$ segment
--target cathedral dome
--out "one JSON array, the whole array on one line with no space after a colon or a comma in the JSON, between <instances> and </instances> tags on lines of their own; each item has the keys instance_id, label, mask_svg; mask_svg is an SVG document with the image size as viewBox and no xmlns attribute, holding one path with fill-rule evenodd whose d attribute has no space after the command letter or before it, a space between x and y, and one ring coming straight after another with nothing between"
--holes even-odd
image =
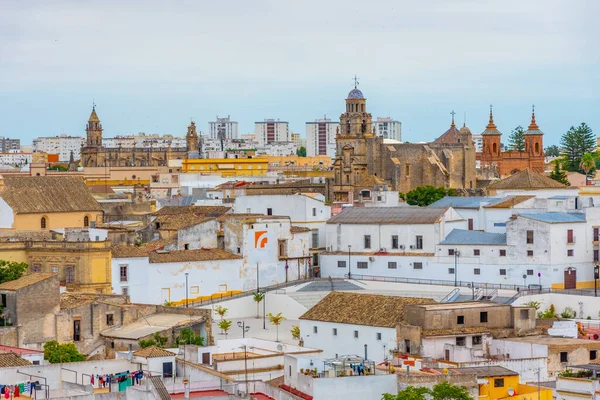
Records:
<instances>
[{"instance_id":1,"label":"cathedral dome","mask_svg":"<svg viewBox=\"0 0 600 400\"><path fill-rule=\"evenodd\" d=\"M467 125L465 124L462 125L464 126L459 129L459 133L466 134L471 134L471 132L469 128L465 126Z\"/></svg>"},{"instance_id":2,"label":"cathedral dome","mask_svg":"<svg viewBox=\"0 0 600 400\"><path fill-rule=\"evenodd\" d=\"M362 99L364 98L363 94L359 89L355 88L351 91L350 91L347 98L350 99Z\"/></svg>"}]
</instances>

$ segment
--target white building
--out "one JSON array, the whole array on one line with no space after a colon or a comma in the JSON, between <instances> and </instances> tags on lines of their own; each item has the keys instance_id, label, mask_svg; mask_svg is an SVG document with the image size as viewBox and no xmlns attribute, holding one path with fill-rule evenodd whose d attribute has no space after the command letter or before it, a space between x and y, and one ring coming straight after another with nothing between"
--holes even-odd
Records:
<instances>
[{"instance_id":1,"label":"white building","mask_svg":"<svg viewBox=\"0 0 600 400\"><path fill-rule=\"evenodd\" d=\"M59 162L68 162L72 152L75 160L80 159L80 152L85 140L83 137L76 136L76 137L65 135L67 134L61 134L63 135L52 137L40 137L33 140L33 152L44 152L50 154L59 154Z\"/></svg>"},{"instance_id":2,"label":"white building","mask_svg":"<svg viewBox=\"0 0 600 400\"><path fill-rule=\"evenodd\" d=\"M272 142L268 144L262 145L257 146L257 155L281 156L296 155L298 149L296 143L292 141L285 142Z\"/></svg>"},{"instance_id":3,"label":"white building","mask_svg":"<svg viewBox=\"0 0 600 400\"><path fill-rule=\"evenodd\" d=\"M255 122L254 140L257 142L260 147L263 147L274 142L291 142L291 132L289 129L289 123L285 121L281 121L273 119L266 119L261 122Z\"/></svg>"},{"instance_id":4,"label":"white building","mask_svg":"<svg viewBox=\"0 0 600 400\"><path fill-rule=\"evenodd\" d=\"M18 152L21 151L27 152L23 149L21 149L20 139L12 139L0 136L0 152L4 152L4 153L16 151Z\"/></svg>"},{"instance_id":5,"label":"white building","mask_svg":"<svg viewBox=\"0 0 600 400\"><path fill-rule=\"evenodd\" d=\"M21 166L27 164L31 164L32 160L32 153L10 152L4 152L0 154L0 165L12 165Z\"/></svg>"},{"instance_id":6,"label":"white building","mask_svg":"<svg viewBox=\"0 0 600 400\"><path fill-rule=\"evenodd\" d=\"M376 136L379 136L385 139L390 139L394 140L401 141L401 122L396 121L389 117L383 118L378 117L373 123L374 132Z\"/></svg>"},{"instance_id":7,"label":"white building","mask_svg":"<svg viewBox=\"0 0 600 400\"><path fill-rule=\"evenodd\" d=\"M103 138L102 142L104 147L109 148L130 148L135 147L139 149L166 148L170 147L175 148L186 148L186 142L184 137L179 137L168 134L163 135L139 133L138 135L118 136L111 138Z\"/></svg>"},{"instance_id":8,"label":"white building","mask_svg":"<svg viewBox=\"0 0 600 400\"><path fill-rule=\"evenodd\" d=\"M475 151L481 153L483 150L483 138L481 134L474 134L473 133L472 138L474 145Z\"/></svg>"},{"instance_id":9,"label":"white building","mask_svg":"<svg viewBox=\"0 0 600 400\"><path fill-rule=\"evenodd\" d=\"M230 116L220 118L217 116L215 122L209 122L208 133L208 137L215 139L219 139L219 132L223 132L223 137L227 139L238 139L238 122L232 121Z\"/></svg>"},{"instance_id":10,"label":"white building","mask_svg":"<svg viewBox=\"0 0 600 400\"><path fill-rule=\"evenodd\" d=\"M339 129L339 122L324 118L325 119L318 119L313 122L306 122L306 146L307 156L327 155L333 158L336 154L336 135Z\"/></svg>"}]
</instances>

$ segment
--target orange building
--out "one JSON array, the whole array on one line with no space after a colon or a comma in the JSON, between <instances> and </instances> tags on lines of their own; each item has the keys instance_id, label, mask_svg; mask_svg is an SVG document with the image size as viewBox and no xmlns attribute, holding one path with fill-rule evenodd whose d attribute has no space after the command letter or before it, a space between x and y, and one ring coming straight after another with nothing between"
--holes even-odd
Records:
<instances>
[{"instance_id":1,"label":"orange building","mask_svg":"<svg viewBox=\"0 0 600 400\"><path fill-rule=\"evenodd\" d=\"M481 171L495 169L500 178L526 169L530 169L537 173L544 173L545 169L545 159L543 147L543 134L536 122L534 110L532 114L531 122L525 134L525 150L521 152L515 150L505 151L501 151L501 136L502 134L494 123L492 110L490 106L490 118L485 130L482 134L483 142L483 151L476 154L476 158L480 163Z\"/></svg>"}]
</instances>

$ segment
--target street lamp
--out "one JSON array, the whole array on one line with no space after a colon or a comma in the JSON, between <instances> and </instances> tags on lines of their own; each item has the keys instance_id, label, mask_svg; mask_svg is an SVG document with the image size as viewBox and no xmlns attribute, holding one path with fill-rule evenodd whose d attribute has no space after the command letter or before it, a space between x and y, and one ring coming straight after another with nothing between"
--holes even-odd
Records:
<instances>
[{"instance_id":1,"label":"street lamp","mask_svg":"<svg viewBox=\"0 0 600 400\"><path fill-rule=\"evenodd\" d=\"M188 308L188 281L189 273L186 272L185 274L186 284L186 308Z\"/></svg>"},{"instance_id":2,"label":"street lamp","mask_svg":"<svg viewBox=\"0 0 600 400\"><path fill-rule=\"evenodd\" d=\"M457 285L457 260L459 255L459 251L456 249L454 249L454 276L455 280L454 282L455 288Z\"/></svg>"},{"instance_id":3,"label":"street lamp","mask_svg":"<svg viewBox=\"0 0 600 400\"><path fill-rule=\"evenodd\" d=\"M351 279L351 245L348 245L348 271L349 271L348 275L348 279Z\"/></svg>"},{"instance_id":4,"label":"street lamp","mask_svg":"<svg viewBox=\"0 0 600 400\"><path fill-rule=\"evenodd\" d=\"M237 324L242 330L243 334L243 338L245 338L245 333L249 332L250 326L245 325L245 321L238 321Z\"/></svg>"}]
</instances>

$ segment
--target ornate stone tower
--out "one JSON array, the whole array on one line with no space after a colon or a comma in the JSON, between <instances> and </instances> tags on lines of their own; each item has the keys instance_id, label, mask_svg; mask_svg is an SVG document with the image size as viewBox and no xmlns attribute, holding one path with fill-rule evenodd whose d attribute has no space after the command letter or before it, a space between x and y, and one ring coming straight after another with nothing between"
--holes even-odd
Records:
<instances>
[{"instance_id":1,"label":"ornate stone tower","mask_svg":"<svg viewBox=\"0 0 600 400\"><path fill-rule=\"evenodd\" d=\"M195 122L192 121L188 128L186 136L186 148L188 152L192 152L199 151L199 140L198 135L196 129Z\"/></svg>"},{"instance_id":2,"label":"ornate stone tower","mask_svg":"<svg viewBox=\"0 0 600 400\"><path fill-rule=\"evenodd\" d=\"M363 93L357 88L356 83L354 89L350 91L346 100L346 112L340 115L341 136L348 136L361 137L372 134L372 115L366 112L366 100L363 95Z\"/></svg>"},{"instance_id":3,"label":"ornate stone tower","mask_svg":"<svg viewBox=\"0 0 600 400\"><path fill-rule=\"evenodd\" d=\"M87 138L86 143L86 147L102 147L102 125L95 110L95 105L94 105L86 127L86 136Z\"/></svg>"},{"instance_id":4,"label":"ornate stone tower","mask_svg":"<svg viewBox=\"0 0 600 400\"><path fill-rule=\"evenodd\" d=\"M536 122L535 117L535 111L532 107L532 113L531 122L525 134L525 151L529 156L529 168L538 173L544 173L545 169L545 162L543 146L543 134Z\"/></svg>"},{"instance_id":5,"label":"ornate stone tower","mask_svg":"<svg viewBox=\"0 0 600 400\"><path fill-rule=\"evenodd\" d=\"M490 106L490 113L489 122L483 133L482 131L483 149L481 159L482 166L498 165L501 160L501 132L497 128L493 120L492 106Z\"/></svg>"}]
</instances>

